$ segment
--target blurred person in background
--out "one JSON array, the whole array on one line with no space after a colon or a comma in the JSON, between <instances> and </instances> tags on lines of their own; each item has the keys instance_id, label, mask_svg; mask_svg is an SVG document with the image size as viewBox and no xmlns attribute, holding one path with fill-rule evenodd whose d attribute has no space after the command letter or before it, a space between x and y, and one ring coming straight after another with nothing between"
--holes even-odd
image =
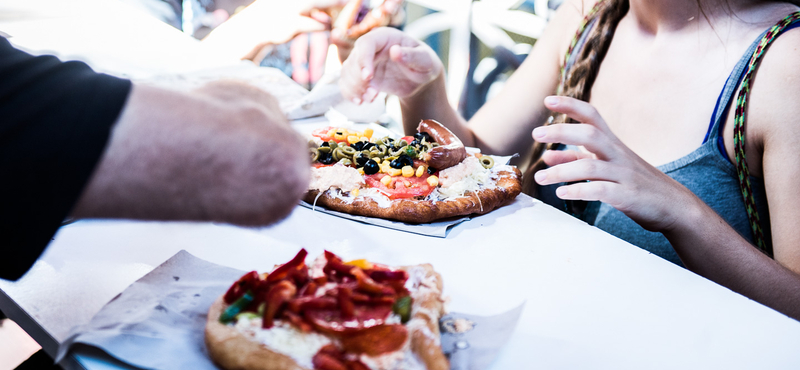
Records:
<instances>
[{"instance_id":1,"label":"blurred person in background","mask_svg":"<svg viewBox=\"0 0 800 370\"><path fill-rule=\"evenodd\" d=\"M714 0L568 0L561 6L523 64L506 83L504 89L467 122L448 104L442 63L428 46L394 29L377 29L360 38L343 66L340 82L344 96L356 103L373 100L381 90L399 96L406 134L413 133L420 119L436 119L448 126L465 144L496 154L530 153L531 163L524 178L526 192L625 240L795 318L800 318L800 188L795 184L800 172L797 144L800 140L800 98L798 61L800 57L800 1Z\"/></svg>"},{"instance_id":2,"label":"blurred person in background","mask_svg":"<svg viewBox=\"0 0 800 370\"><path fill-rule=\"evenodd\" d=\"M373 28L380 26L401 26L405 19L403 0L306 0L294 1L270 0L192 0L192 20L184 16L186 11L181 0L123 0L128 3L143 9L155 17L202 40L205 44L219 52L238 58L250 60L261 66L278 68L306 88L310 90L323 74L329 44L336 45L340 60L346 59L356 39ZM337 21L341 12L348 12L352 9L356 11L355 24L346 26Z\"/></svg>"}]
</instances>

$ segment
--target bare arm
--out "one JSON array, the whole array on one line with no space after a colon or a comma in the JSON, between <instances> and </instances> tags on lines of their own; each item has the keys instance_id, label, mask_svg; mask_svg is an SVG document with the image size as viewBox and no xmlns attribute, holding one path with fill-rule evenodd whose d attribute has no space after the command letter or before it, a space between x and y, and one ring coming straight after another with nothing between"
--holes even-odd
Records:
<instances>
[{"instance_id":1,"label":"bare arm","mask_svg":"<svg viewBox=\"0 0 800 370\"><path fill-rule=\"evenodd\" d=\"M541 38L537 40L531 52L519 69L509 78L500 94L489 101L478 111L468 123L451 108L447 101L444 77L440 76L419 94L401 100L406 133L413 132L420 119L435 117L447 125L467 146L476 146L489 153L504 154L525 153L532 145L530 133L534 128L544 123L549 112L541 103L545 97L554 93L559 79L559 68L568 44L584 15L591 7L593 2L569 1L562 5L547 27Z\"/></svg>"},{"instance_id":2,"label":"bare arm","mask_svg":"<svg viewBox=\"0 0 800 370\"><path fill-rule=\"evenodd\" d=\"M212 84L191 93L184 93L135 84L114 128L105 152L73 212L75 217L216 221L245 225L264 225L277 221L288 214L306 190L309 172L305 143L292 129L280 111L274 98L260 90L243 84L230 82Z\"/></svg>"},{"instance_id":3,"label":"bare arm","mask_svg":"<svg viewBox=\"0 0 800 370\"><path fill-rule=\"evenodd\" d=\"M767 54L751 92L747 132L748 160L752 175L764 177L772 226L774 260L760 252L725 222L720 216L686 188L642 159L616 138L594 108L587 103L564 97L548 97L545 102L551 109L567 114L584 125L560 124L535 129L533 135L537 140L584 146L590 152L574 151L546 151L543 158L550 167L535 174L536 181L541 185L590 180L559 187L555 193L562 199L600 200L621 211L646 229L664 233L688 269L800 321L800 230L800 191L795 182L800 175L800 161L796 153L800 140L800 103L800 90L788 88L800 80L800 72L790 64L800 56L800 49L795 48L800 40L800 32L790 31L775 43Z\"/></svg>"},{"instance_id":4,"label":"bare arm","mask_svg":"<svg viewBox=\"0 0 800 370\"><path fill-rule=\"evenodd\" d=\"M800 91L794 88L800 80L800 74L791 62L800 58L800 32L793 30L780 37L765 55L752 88L749 102L746 151L751 174L764 178L769 209L773 242L774 260L764 255L708 210L690 214L678 231L665 233L690 269L738 292L800 320L800 208L800 187L796 186L800 174L800 159L797 155L797 149L800 145ZM726 125L726 141L730 158L734 158L732 148L733 123L732 114ZM702 231L693 225L706 225Z\"/></svg>"}]
</instances>

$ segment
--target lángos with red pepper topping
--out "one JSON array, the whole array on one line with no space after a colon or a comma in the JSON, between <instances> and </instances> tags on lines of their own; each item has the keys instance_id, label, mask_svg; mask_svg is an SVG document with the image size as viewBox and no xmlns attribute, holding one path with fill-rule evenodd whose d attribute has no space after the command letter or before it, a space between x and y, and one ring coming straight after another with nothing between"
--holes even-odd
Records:
<instances>
[{"instance_id":1,"label":"l\u00e1ngos with red pepper topping","mask_svg":"<svg viewBox=\"0 0 800 370\"><path fill-rule=\"evenodd\" d=\"M442 278L429 264L394 268L362 260L344 262L339 256L327 251L308 267L305 262L307 251L303 249L290 261L277 267L270 273L249 272L232 285L229 290L212 305L208 314L205 336L209 355L216 364L227 370L327 370L331 369L352 370L421 370L448 370L449 364L440 347L439 319L443 315Z\"/></svg>"}]
</instances>

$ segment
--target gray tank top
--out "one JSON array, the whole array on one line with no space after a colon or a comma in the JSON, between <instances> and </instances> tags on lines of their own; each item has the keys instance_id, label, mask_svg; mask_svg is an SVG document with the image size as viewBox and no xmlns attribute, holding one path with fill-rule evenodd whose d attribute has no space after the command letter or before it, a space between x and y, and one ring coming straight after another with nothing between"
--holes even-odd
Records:
<instances>
[{"instance_id":1,"label":"gray tank top","mask_svg":"<svg viewBox=\"0 0 800 370\"><path fill-rule=\"evenodd\" d=\"M740 189L735 165L728 160L720 137L731 101L750 57L764 34L762 34L750 47L734 68L725 85L718 100L705 141L693 152L672 162L656 167L660 170L689 189L713 209L729 224L747 240L753 241L746 210ZM605 203L591 202L584 213L583 220L617 237L681 266L683 265L676 252L663 234L646 230L619 211ZM763 180L755 177L751 177L754 194L767 241L769 243L769 219ZM576 46L576 50L581 49L587 35L594 24L588 26ZM573 52L571 60L566 63L569 69L579 52ZM554 197L545 196L550 199Z\"/></svg>"}]
</instances>

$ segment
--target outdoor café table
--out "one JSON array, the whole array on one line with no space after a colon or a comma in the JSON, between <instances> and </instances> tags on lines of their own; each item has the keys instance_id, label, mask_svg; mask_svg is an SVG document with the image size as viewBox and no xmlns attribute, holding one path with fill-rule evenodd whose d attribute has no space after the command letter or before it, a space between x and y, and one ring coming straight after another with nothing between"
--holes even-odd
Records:
<instances>
[{"instance_id":1,"label":"outdoor caf\u00e9 table","mask_svg":"<svg viewBox=\"0 0 800 370\"><path fill-rule=\"evenodd\" d=\"M442 275L450 310L481 315L498 314L525 303L523 312L512 337L499 354L491 369L592 369L695 368L707 369L800 368L800 323L584 223L522 194L510 205L453 227L445 238L429 237L355 222L298 207L285 220L273 226L253 229L210 223L152 222L85 220L63 226L33 269L19 282L0 281L0 309L21 326L52 356L72 327L87 323L105 304L137 280L182 249L210 262L243 270L267 270L305 246L316 256L323 248L351 257L398 265L428 262ZM39 0L0 3L0 30L13 36L11 42L37 53L51 52L68 59L83 59L102 71L134 76L224 65L226 61L213 58L189 38L111 1L82 0L71 2ZM89 347L77 347L61 364L70 369L110 369L131 368ZM322 119L294 123L301 132L327 123ZM88 17L84 11L89 8L103 10L108 17Z\"/></svg>"}]
</instances>

